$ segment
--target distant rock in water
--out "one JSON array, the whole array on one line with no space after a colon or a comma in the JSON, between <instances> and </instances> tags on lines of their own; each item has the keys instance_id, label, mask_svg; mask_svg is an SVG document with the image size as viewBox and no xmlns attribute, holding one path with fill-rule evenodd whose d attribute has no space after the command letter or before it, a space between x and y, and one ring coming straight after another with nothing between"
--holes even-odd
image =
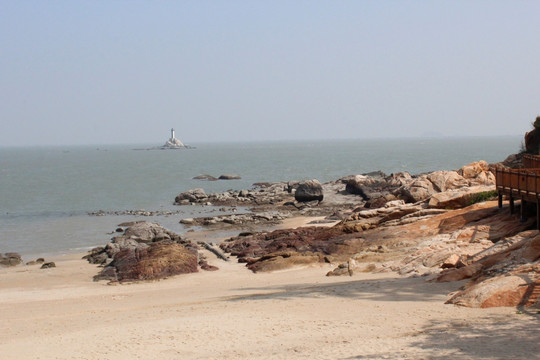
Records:
<instances>
[{"instance_id":1,"label":"distant rock in water","mask_svg":"<svg viewBox=\"0 0 540 360\"><path fill-rule=\"evenodd\" d=\"M194 180L214 181L217 181L218 179L210 175L204 174L202 175L201 175L193 177Z\"/></svg>"},{"instance_id":2,"label":"distant rock in water","mask_svg":"<svg viewBox=\"0 0 540 360\"><path fill-rule=\"evenodd\" d=\"M221 180L237 180L242 178L238 175L234 174L222 174L224 175L220 175L218 179Z\"/></svg>"}]
</instances>

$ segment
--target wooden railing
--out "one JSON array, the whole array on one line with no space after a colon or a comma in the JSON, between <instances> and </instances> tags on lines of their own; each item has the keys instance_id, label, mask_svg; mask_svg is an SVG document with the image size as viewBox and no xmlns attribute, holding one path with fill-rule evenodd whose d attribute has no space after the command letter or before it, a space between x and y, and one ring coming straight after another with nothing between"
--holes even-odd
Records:
<instances>
[{"instance_id":1,"label":"wooden railing","mask_svg":"<svg viewBox=\"0 0 540 360\"><path fill-rule=\"evenodd\" d=\"M540 168L535 169L520 169L500 170L496 170L496 185L498 190L507 193L512 193L531 195L535 196L540 195Z\"/></svg>"},{"instance_id":2,"label":"wooden railing","mask_svg":"<svg viewBox=\"0 0 540 360\"><path fill-rule=\"evenodd\" d=\"M528 154L524 154L522 162L525 169L536 169L540 168L540 156Z\"/></svg>"}]
</instances>

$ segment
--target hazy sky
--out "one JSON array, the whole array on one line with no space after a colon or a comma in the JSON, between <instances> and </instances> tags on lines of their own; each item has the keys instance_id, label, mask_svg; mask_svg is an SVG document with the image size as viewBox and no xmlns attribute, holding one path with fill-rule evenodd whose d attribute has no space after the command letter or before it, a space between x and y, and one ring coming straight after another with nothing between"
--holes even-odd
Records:
<instances>
[{"instance_id":1,"label":"hazy sky","mask_svg":"<svg viewBox=\"0 0 540 360\"><path fill-rule=\"evenodd\" d=\"M325 139L418 136L433 132L451 135L510 135L524 133L540 111L540 1L254 1L42 1L0 0L0 146L38 144L63 144L163 143L174 126L178 138L189 144L206 141Z\"/></svg>"}]
</instances>

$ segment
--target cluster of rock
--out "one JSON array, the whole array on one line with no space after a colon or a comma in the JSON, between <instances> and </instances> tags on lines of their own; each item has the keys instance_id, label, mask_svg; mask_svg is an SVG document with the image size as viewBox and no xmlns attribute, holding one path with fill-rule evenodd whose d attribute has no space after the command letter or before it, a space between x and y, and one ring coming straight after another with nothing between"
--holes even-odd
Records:
<instances>
[{"instance_id":1,"label":"cluster of rock","mask_svg":"<svg viewBox=\"0 0 540 360\"><path fill-rule=\"evenodd\" d=\"M253 189L236 191L232 190L221 193L206 194L205 190L200 188L189 190L176 196L175 201L175 205L207 204L218 205L250 205L255 204L259 205L274 204L282 201L291 199L291 195L287 190L289 185L283 181L279 183L265 184L255 184Z\"/></svg>"},{"instance_id":2,"label":"cluster of rock","mask_svg":"<svg viewBox=\"0 0 540 360\"><path fill-rule=\"evenodd\" d=\"M0 254L0 266L7 267L11 267L21 265L23 262L21 255L18 253L12 252L8 252L10 253ZM55 262L46 262L44 258L40 258L28 262L25 264L29 266L32 265L42 265L40 269L45 269L49 268L56 267Z\"/></svg>"},{"instance_id":3,"label":"cluster of rock","mask_svg":"<svg viewBox=\"0 0 540 360\"><path fill-rule=\"evenodd\" d=\"M446 270L438 277L438 281L443 282L470 279L470 281L463 290L458 291L447 303L471 307L479 307L520 306L540 308L540 234L536 231L527 231L505 239L483 251L472 256L460 266Z\"/></svg>"},{"instance_id":4,"label":"cluster of rock","mask_svg":"<svg viewBox=\"0 0 540 360\"><path fill-rule=\"evenodd\" d=\"M137 210L109 211L101 210L90 212L88 212L88 215L93 216L106 216L108 215L123 216L127 215L132 216L143 216L147 217L152 216L167 216L176 215L182 212L180 211L175 211L165 210L167 211L159 210L154 210L150 211L142 209Z\"/></svg>"},{"instance_id":5,"label":"cluster of rock","mask_svg":"<svg viewBox=\"0 0 540 360\"><path fill-rule=\"evenodd\" d=\"M288 229L237 236L227 240L220 245L223 251L237 257L239 262L246 263L248 268L254 272L272 271L299 265L322 262L332 262L344 259L361 250L364 245L364 240L346 234L339 228L302 227L295 229Z\"/></svg>"},{"instance_id":6,"label":"cluster of rock","mask_svg":"<svg viewBox=\"0 0 540 360\"><path fill-rule=\"evenodd\" d=\"M209 217L188 218L180 220L180 223L189 226L205 226L228 225L235 226L241 228L248 225L272 225L281 223L282 220L291 216L291 214L277 211L266 211L268 212L256 213L231 214Z\"/></svg>"},{"instance_id":7,"label":"cluster of rock","mask_svg":"<svg viewBox=\"0 0 540 360\"><path fill-rule=\"evenodd\" d=\"M195 180L213 181L224 180L237 180L241 179L241 176L234 174L223 174L216 178L216 177L206 174L202 174L204 175L199 175L195 177L192 178Z\"/></svg>"},{"instance_id":8,"label":"cluster of rock","mask_svg":"<svg viewBox=\"0 0 540 360\"><path fill-rule=\"evenodd\" d=\"M22 259L20 254L12 252L7 252L9 253L1 254L0 252L0 265L5 267L16 266L22 263Z\"/></svg>"},{"instance_id":9,"label":"cluster of rock","mask_svg":"<svg viewBox=\"0 0 540 360\"><path fill-rule=\"evenodd\" d=\"M486 161L480 161L463 167L457 171L439 171L413 176L406 172L398 173L387 176L383 173L377 172L364 175L355 175L322 184L317 180L309 180L298 182L261 183L255 185L252 190L229 191L223 193L207 194L200 188L189 190L178 195L175 199L175 204L180 205L201 204L222 205L242 205L246 206L269 205L282 206L293 205L298 209L304 209L306 203L311 202L332 212L339 208L344 208L354 203L358 204L362 203L365 207L374 208L382 207L387 201L402 200L408 203L415 203L423 201L429 202L429 206L433 208L453 208L466 206L476 194L494 190L495 179Z\"/></svg>"},{"instance_id":10,"label":"cluster of rock","mask_svg":"<svg viewBox=\"0 0 540 360\"><path fill-rule=\"evenodd\" d=\"M94 280L128 281L151 280L161 279L174 275L197 272L199 266L205 270L217 270L217 268L210 266L198 251L198 246L184 239L179 235L154 223L142 221L138 222L121 224L118 226L129 226L121 235L113 237L106 246L93 248L85 258L91 263L103 265L103 269L95 276Z\"/></svg>"}]
</instances>

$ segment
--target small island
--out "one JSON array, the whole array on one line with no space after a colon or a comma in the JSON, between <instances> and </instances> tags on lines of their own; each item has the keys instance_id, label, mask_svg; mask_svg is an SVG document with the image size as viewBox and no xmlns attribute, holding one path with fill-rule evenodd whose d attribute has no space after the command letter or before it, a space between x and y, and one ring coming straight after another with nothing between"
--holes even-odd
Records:
<instances>
[{"instance_id":1,"label":"small island","mask_svg":"<svg viewBox=\"0 0 540 360\"><path fill-rule=\"evenodd\" d=\"M186 149L193 149L195 148L189 145L185 144L184 145L181 141L175 137L175 132L174 128L171 128L171 137L167 140L165 144L159 147L154 147L146 149L134 149L137 150L167 150Z\"/></svg>"},{"instance_id":2,"label":"small island","mask_svg":"<svg viewBox=\"0 0 540 360\"><path fill-rule=\"evenodd\" d=\"M163 150L172 149L181 149L192 148L188 145L184 145L180 140L175 137L175 132L174 128L171 128L171 136L169 140L162 146L158 149L165 149Z\"/></svg>"}]
</instances>

